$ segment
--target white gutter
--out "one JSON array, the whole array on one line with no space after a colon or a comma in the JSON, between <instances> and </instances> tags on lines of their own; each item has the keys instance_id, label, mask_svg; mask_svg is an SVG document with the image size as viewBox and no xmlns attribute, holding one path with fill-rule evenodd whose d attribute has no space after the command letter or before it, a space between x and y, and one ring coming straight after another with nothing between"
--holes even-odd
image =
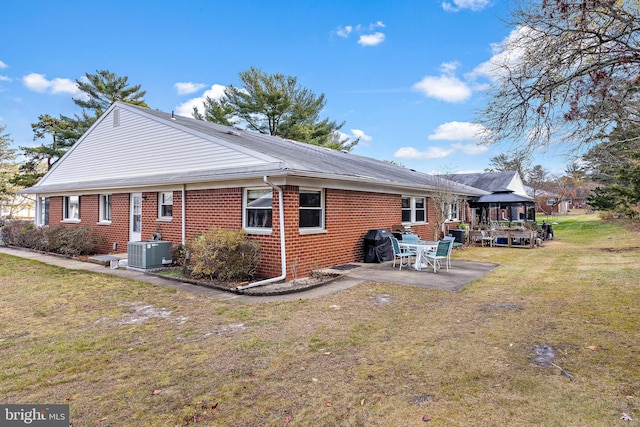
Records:
<instances>
[{"instance_id":1,"label":"white gutter","mask_svg":"<svg viewBox=\"0 0 640 427\"><path fill-rule=\"evenodd\" d=\"M283 193L282 189L269 181L267 176L263 176L263 181L272 188L278 191L279 211L280 239L281 261L282 272L280 276L256 282L243 286L238 286L236 290L242 290L259 286L283 280L286 278L286 261L285 238L284 206L283 205Z\"/></svg>"},{"instance_id":2,"label":"white gutter","mask_svg":"<svg viewBox=\"0 0 640 427\"><path fill-rule=\"evenodd\" d=\"M182 200L181 207L181 214L182 218L181 223L181 234L182 246L185 247L186 243L186 185L184 184L182 185L181 202Z\"/></svg>"}]
</instances>

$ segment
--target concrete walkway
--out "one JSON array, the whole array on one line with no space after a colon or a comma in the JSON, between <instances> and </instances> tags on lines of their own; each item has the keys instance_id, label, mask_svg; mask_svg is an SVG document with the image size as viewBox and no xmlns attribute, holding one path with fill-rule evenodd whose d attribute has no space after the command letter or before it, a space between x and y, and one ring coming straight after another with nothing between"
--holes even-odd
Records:
<instances>
[{"instance_id":1,"label":"concrete walkway","mask_svg":"<svg viewBox=\"0 0 640 427\"><path fill-rule=\"evenodd\" d=\"M33 260L69 269L90 271L98 273L108 274L124 278L146 282L229 301L238 301L252 303L258 302L287 301L318 297L338 292L368 281L402 284L419 287L455 291L467 284L483 276L499 265L495 264L454 260L451 271L441 270L436 275L430 270L417 271L406 267L401 270L392 266L392 262L380 263L350 263L347 269L329 269L325 271L340 274L339 278L322 286L290 294L266 296L260 296L240 295L233 293L163 278L156 275L122 268L112 269L99 264L81 261L65 257L0 246L0 253Z\"/></svg>"}]
</instances>

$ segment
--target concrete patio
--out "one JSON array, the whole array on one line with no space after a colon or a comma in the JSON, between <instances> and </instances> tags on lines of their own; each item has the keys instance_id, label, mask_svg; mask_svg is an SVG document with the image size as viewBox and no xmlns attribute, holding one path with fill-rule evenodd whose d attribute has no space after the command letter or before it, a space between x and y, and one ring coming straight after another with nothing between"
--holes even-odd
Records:
<instances>
[{"instance_id":1,"label":"concrete patio","mask_svg":"<svg viewBox=\"0 0 640 427\"><path fill-rule=\"evenodd\" d=\"M267 285L261 288L261 296L242 295L165 278L153 274L121 268L109 268L101 264L82 261L66 257L9 247L0 247L0 253L33 260L65 268L108 274L128 279L137 280L182 290L193 293L230 301L254 302L287 301L316 297L330 294L370 281L401 284L415 287L455 291L481 277L498 266L497 264L454 260L450 271L440 270L436 274L427 269L420 271L405 267L401 270L392 266L392 262L378 263L353 263L322 270L340 276L329 283L310 289L287 294L275 293L269 296L269 287L275 289L278 285Z\"/></svg>"}]
</instances>

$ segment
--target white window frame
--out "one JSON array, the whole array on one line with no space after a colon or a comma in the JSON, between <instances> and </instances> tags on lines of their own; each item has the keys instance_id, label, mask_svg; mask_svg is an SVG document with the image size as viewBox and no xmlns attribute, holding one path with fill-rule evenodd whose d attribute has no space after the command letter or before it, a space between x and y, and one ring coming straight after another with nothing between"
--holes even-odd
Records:
<instances>
[{"instance_id":1,"label":"white window frame","mask_svg":"<svg viewBox=\"0 0 640 427\"><path fill-rule=\"evenodd\" d=\"M80 212L81 208L81 196L63 196L63 222L68 222L75 223L80 222L81 214ZM72 199L77 199L77 203L72 203ZM73 209L73 206L77 206L77 208Z\"/></svg>"},{"instance_id":2,"label":"white window frame","mask_svg":"<svg viewBox=\"0 0 640 427\"><path fill-rule=\"evenodd\" d=\"M402 207L401 210L409 210L410 208L411 216L410 221L402 221L401 224L424 224L428 223L428 200L426 196L402 196L403 200L410 199L410 207L406 208ZM417 220L417 213L422 210L424 214L424 220ZM424 207L422 208L417 208L418 200L422 200Z\"/></svg>"},{"instance_id":3,"label":"white window frame","mask_svg":"<svg viewBox=\"0 0 640 427\"><path fill-rule=\"evenodd\" d=\"M312 188L299 188L299 195L302 193L319 193L320 206L316 207L305 207L299 206L299 215L303 210L312 211L320 211L319 216L320 224L316 226L304 227L299 224L299 228L300 234L310 234L325 231L325 193L324 189Z\"/></svg>"},{"instance_id":4,"label":"white window frame","mask_svg":"<svg viewBox=\"0 0 640 427\"><path fill-rule=\"evenodd\" d=\"M460 214L460 202L461 201L457 200L453 203L450 203L448 207L448 211L446 220L449 221L458 221L460 217L459 212Z\"/></svg>"},{"instance_id":5,"label":"white window frame","mask_svg":"<svg viewBox=\"0 0 640 427\"><path fill-rule=\"evenodd\" d=\"M111 224L112 220L112 194L99 194L99 224Z\"/></svg>"},{"instance_id":6,"label":"white window frame","mask_svg":"<svg viewBox=\"0 0 640 427\"><path fill-rule=\"evenodd\" d=\"M552 206L555 205L555 198L548 198L546 202L547 207L548 206Z\"/></svg>"},{"instance_id":7,"label":"white window frame","mask_svg":"<svg viewBox=\"0 0 640 427\"><path fill-rule=\"evenodd\" d=\"M248 211L253 208L248 206L248 197L250 192L263 192L265 196L270 193L272 202L270 207L262 206L254 209L271 209L271 220L273 225L273 190L269 187L252 187L250 188L244 188L243 192L242 209L242 219L243 229L247 232L253 234L272 234L272 227L250 225L248 224L249 218Z\"/></svg>"},{"instance_id":8,"label":"white window frame","mask_svg":"<svg viewBox=\"0 0 640 427\"><path fill-rule=\"evenodd\" d=\"M173 191L167 191L165 192L158 192L158 219L165 220L172 220L173 200ZM169 205L171 208L171 215L166 215L163 208L168 207ZM170 202L166 201L170 198Z\"/></svg>"},{"instance_id":9,"label":"white window frame","mask_svg":"<svg viewBox=\"0 0 640 427\"><path fill-rule=\"evenodd\" d=\"M49 226L50 210L50 197L38 197L36 200L36 226L40 227L41 226Z\"/></svg>"}]
</instances>

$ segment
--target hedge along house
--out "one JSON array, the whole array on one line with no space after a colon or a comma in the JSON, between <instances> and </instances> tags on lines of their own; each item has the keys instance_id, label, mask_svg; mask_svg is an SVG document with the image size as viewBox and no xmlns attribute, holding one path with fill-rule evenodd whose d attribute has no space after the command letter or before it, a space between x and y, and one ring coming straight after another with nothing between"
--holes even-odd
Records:
<instances>
[{"instance_id":1,"label":"hedge along house","mask_svg":"<svg viewBox=\"0 0 640 427\"><path fill-rule=\"evenodd\" d=\"M420 235L433 236L434 210L429 199L429 192L442 184L443 180L386 162L338 151L116 102L97 121L36 185L21 192L37 195L37 225L89 226L104 238L103 252L123 251L129 241L149 240L154 232L176 245L183 245L200 232L210 228L241 229L261 243L261 258L258 275L275 279L290 279L307 275L313 268L324 268L363 260L363 237L369 229L390 227L403 222ZM481 196L487 192L446 180L451 190L463 197Z\"/></svg>"}]
</instances>

